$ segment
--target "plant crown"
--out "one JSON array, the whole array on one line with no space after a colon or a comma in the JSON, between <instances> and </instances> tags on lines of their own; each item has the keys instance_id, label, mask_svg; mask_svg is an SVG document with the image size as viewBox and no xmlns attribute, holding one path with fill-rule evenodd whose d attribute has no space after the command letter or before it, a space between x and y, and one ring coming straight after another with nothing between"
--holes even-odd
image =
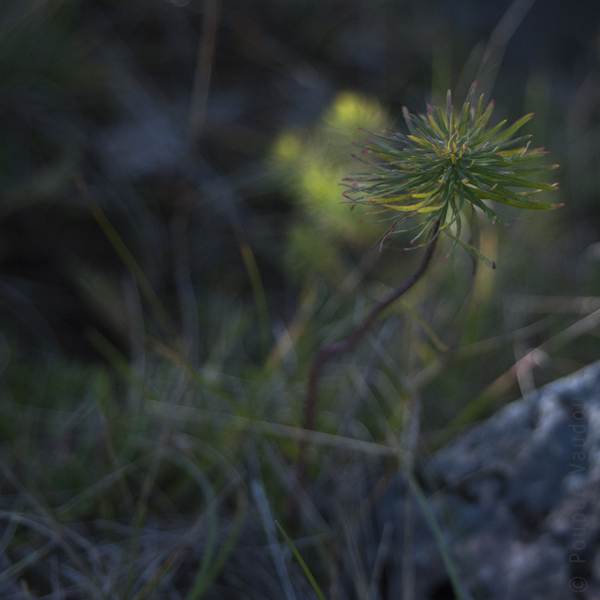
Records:
<instances>
[{"instance_id":1,"label":"plant crown","mask_svg":"<svg viewBox=\"0 0 600 600\"><path fill-rule=\"evenodd\" d=\"M396 231L399 223L414 217L421 217L415 228L420 229L411 243L424 235L439 221L440 226L434 236L424 236L429 244L436 235L449 234L454 240L453 248L459 242L485 259L480 253L460 240L462 224L461 217L468 206L483 211L490 221L507 225L500 214L490 207L488 200L527 210L553 209L563 205L541 202L532 196L542 191L555 191L558 184L549 185L530 180L531 175L554 169L559 165L531 166L529 162L546 154L543 148L530 149L527 135L513 139L514 134L533 117L533 113L526 115L505 130L505 120L485 131L495 105L492 100L484 110L482 94L475 108L474 101L476 81L471 87L458 117L454 115L450 91L447 92L446 111L427 105L427 115L413 115L404 106L403 113L410 134L406 135L388 130L374 139L354 144L365 154L375 157L376 163L361 159L369 168L352 173L342 184L349 188L344 195L348 202L379 206L383 209L370 214L396 211L402 214L391 217L394 223L386 236Z\"/></svg>"}]
</instances>

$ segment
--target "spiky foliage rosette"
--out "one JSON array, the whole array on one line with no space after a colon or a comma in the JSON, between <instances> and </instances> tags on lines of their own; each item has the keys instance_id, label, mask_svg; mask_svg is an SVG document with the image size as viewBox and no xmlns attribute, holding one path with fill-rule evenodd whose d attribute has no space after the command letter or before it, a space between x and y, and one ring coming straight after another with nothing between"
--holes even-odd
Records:
<instances>
[{"instance_id":1,"label":"spiky foliage rosette","mask_svg":"<svg viewBox=\"0 0 600 600\"><path fill-rule=\"evenodd\" d=\"M563 206L541 202L532 196L540 192L557 190L557 184L550 185L530 180L530 176L553 169L559 165L532 166L530 162L548 153L541 149L529 149L528 135L513 139L514 134L533 117L533 113L526 115L507 128L504 121L486 131L493 109L493 101L484 109L482 94L475 108L474 102L476 86L474 82L458 117L454 113L449 90L445 112L434 106L428 106L426 115L415 116L403 108L404 116L410 135L387 131L382 135L374 134L377 139L355 144L366 154L376 159L372 162L364 160L370 168L353 173L344 183L350 189L343 194L349 202L380 206L379 212L396 211L402 214L392 217L394 224L388 233L396 231L400 222L417 217L417 233L412 242L422 237L440 222L435 235L448 234L458 243L468 246L460 240L463 216L468 207L482 210L491 221L506 224L499 213L490 207L490 201L528 210L546 210ZM467 246L481 256L474 248Z\"/></svg>"}]
</instances>

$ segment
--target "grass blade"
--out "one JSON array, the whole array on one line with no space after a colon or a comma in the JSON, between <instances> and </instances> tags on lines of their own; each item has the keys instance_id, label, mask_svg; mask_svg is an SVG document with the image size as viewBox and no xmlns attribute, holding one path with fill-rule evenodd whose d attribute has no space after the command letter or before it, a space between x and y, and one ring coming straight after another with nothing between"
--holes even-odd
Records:
<instances>
[{"instance_id":1,"label":"grass blade","mask_svg":"<svg viewBox=\"0 0 600 600\"><path fill-rule=\"evenodd\" d=\"M284 530L280 523L276 520L275 523L297 559L305 573L317 595L320 600L325 600L325 598L312 574L291 540Z\"/></svg>"}]
</instances>

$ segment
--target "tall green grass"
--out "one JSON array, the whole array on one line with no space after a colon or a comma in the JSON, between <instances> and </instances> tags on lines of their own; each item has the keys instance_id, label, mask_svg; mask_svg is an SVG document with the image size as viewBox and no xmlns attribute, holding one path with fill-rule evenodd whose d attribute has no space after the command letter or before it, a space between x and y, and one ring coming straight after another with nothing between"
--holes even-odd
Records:
<instances>
[{"instance_id":1,"label":"tall green grass","mask_svg":"<svg viewBox=\"0 0 600 600\"><path fill-rule=\"evenodd\" d=\"M381 319L356 350L327 366L314 433L302 430L306 378L315 349L349 334L371 307L409 274L420 257L403 251L403 238L380 255L377 244L386 227L340 204L339 178L356 167L349 155L357 126L380 129L394 124L395 113L373 95L348 91L337 94L311 127L284 127L260 151L269 176L262 178L257 196L221 163L222 184L212 200L204 189L203 219L190 219L186 237L168 223L172 210L142 182L130 182L127 210L138 207L127 228L115 226L114 215L74 175L86 171L84 132L95 110L105 119L111 108L93 94L111 78L110 60L98 72L89 39L78 30L84 3L13 3L0 16L0 28L13 27L0 41L0 66L9 90L4 97L14 117L0 142L1 176L5 189L0 215L27 217L34 206L84 215L106 236L123 266L123 277L82 260L69 273L82 299L105 327L85 333L98 356L91 364L61 353L29 348L30 338L17 335L12 322L23 306L2 287L1 317L6 326L0 349L0 587L2 598L218 598L228 586L269 597L308 598L315 595L289 548L278 536L273 522L280 522L326 598L340 597L343 586L360 598L377 598L383 560L390 556L411 574L411 549L392 548L388 531L367 539L381 558L369 567L358 546L363 519L374 499L401 469L412 471L414 457L424 456L505 403L597 359L600 300L597 238L592 225L598 210L596 123L591 101L599 88L592 79L573 93L564 114L553 100L550 79L541 73L530 75L522 103L517 98L505 111L537 113L527 128L561 165L562 211L515 222L508 230L481 223L481 251L498 265L496 271L477 268L459 247L446 261L442 242L427 277ZM433 95L475 79L466 64L462 77L447 71L456 60L450 46L435 49ZM288 519L299 441L309 436L307 489L298 490L299 524ZM25 109L32 102L72 125L83 137L60 135L44 120L29 120ZM235 222L217 217L225 195L255 208ZM282 212L256 209L266 197L292 209ZM213 141L210 157L216 164L229 147ZM414 480L415 497L427 502ZM199 277L193 268L196 259L204 270ZM496 86L503 91L509 84L499 77ZM122 11L135 13L133 0ZM167 192L184 193L174 184ZM23 57L17 70L14 55Z\"/></svg>"}]
</instances>

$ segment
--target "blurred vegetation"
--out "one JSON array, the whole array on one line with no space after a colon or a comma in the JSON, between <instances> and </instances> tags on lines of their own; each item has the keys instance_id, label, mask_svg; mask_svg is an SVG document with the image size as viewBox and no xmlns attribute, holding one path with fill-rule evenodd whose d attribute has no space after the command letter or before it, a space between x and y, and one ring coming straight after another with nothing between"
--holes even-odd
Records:
<instances>
[{"instance_id":1,"label":"blurred vegetation","mask_svg":"<svg viewBox=\"0 0 600 600\"><path fill-rule=\"evenodd\" d=\"M361 528L361 504L371 489L397 472L415 411L421 409L419 453L426 454L505 403L598 359L600 347L600 195L599 98L600 8L590 5L535 4L526 15L509 9L509 2L475 3L469 0L413 2L242 2L142 0L6 0L0 4L0 242L0 424L2 447L0 594L3 598L218 598L237 585L273 598L292 587L300 599L313 593L287 551L274 546L274 517L281 519L327 594L343 586L350 598L360 595L359 577L369 582L373 565L362 555L349 562ZM481 222L481 249L499 268L477 268L460 248L445 261L448 247L441 246L425 279L377 325L354 354L327 366L310 463L310 488L300 496L302 523L287 521L301 426L306 377L314 352L325 343L344 338L374 304L412 272L420 254L403 250L406 240L388 238L378 253L386 226L342 203L340 179L356 167L350 142L396 124L402 104L419 111L452 88L459 104L474 78L496 103L496 121L536 112L527 130L559 165L561 210L513 222L508 230ZM254 561L265 563L278 575L262 576ZM205 116L200 127L191 115L201 106ZM333 497L343 499L346 512L331 506ZM201 43L215 34L214 49Z\"/></svg>"},{"instance_id":2,"label":"blurred vegetation","mask_svg":"<svg viewBox=\"0 0 600 600\"><path fill-rule=\"evenodd\" d=\"M344 263L342 254L344 246L364 251L365 245L370 243L378 233L377 229L365 227L361 222L359 211L350 211L349 207L341 206L340 182L356 165L349 152L350 145L357 137L364 138L366 134L359 129L382 131L390 126L389 118L376 99L345 91L338 94L320 118L320 122L309 131L282 131L275 140L272 152L274 167L284 182L297 209L291 217L286 248L286 273L290 276L294 273L300 282L318 273L341 281L348 273L349 265Z\"/></svg>"}]
</instances>

